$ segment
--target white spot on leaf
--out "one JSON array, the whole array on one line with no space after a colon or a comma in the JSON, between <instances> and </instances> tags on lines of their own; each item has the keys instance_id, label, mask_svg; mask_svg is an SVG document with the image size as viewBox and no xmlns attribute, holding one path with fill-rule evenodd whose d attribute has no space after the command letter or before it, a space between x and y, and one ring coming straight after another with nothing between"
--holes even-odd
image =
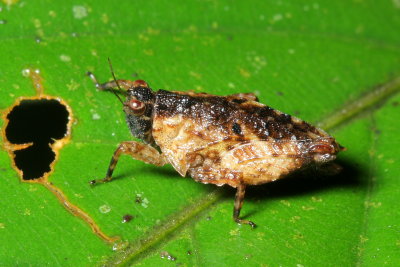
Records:
<instances>
[{"instance_id":1,"label":"white spot on leaf","mask_svg":"<svg viewBox=\"0 0 400 267\"><path fill-rule=\"evenodd\" d=\"M73 6L73 10L72 8L74 18L79 19L81 19L87 16L87 9L83 6L75 5L77 6Z\"/></svg>"},{"instance_id":2,"label":"white spot on leaf","mask_svg":"<svg viewBox=\"0 0 400 267\"><path fill-rule=\"evenodd\" d=\"M92 119L95 120L99 120L101 117L99 114L95 113L93 114L92 115Z\"/></svg>"},{"instance_id":3,"label":"white spot on leaf","mask_svg":"<svg viewBox=\"0 0 400 267\"><path fill-rule=\"evenodd\" d=\"M60 54L60 60L64 62L70 62L71 61L71 57L67 55L62 54L61 56Z\"/></svg>"},{"instance_id":4,"label":"white spot on leaf","mask_svg":"<svg viewBox=\"0 0 400 267\"><path fill-rule=\"evenodd\" d=\"M109 212L111 211L111 207L107 205L103 205L99 207L99 211L104 214Z\"/></svg>"}]
</instances>

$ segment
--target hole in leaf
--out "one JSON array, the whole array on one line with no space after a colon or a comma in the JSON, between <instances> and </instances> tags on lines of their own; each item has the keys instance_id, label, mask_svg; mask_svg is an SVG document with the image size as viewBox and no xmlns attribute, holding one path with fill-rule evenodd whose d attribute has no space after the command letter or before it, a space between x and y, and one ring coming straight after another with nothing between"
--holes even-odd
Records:
<instances>
[{"instance_id":1,"label":"hole in leaf","mask_svg":"<svg viewBox=\"0 0 400 267\"><path fill-rule=\"evenodd\" d=\"M69 114L66 107L58 101L53 99L41 99L37 100L23 100L11 110L7 117L9 121L5 130L5 134L8 141L13 144L20 144L33 143L31 146L14 152L15 156L15 166L22 171L24 180L33 180L41 177L47 172L51 171L50 164L55 160L55 154L50 147L57 139L61 139L67 134L67 125L69 118Z\"/></svg>"}]
</instances>

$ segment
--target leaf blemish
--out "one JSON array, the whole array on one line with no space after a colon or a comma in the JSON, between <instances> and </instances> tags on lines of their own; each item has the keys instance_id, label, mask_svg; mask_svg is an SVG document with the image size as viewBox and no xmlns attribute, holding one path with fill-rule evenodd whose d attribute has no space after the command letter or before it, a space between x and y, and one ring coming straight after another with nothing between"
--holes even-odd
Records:
<instances>
[{"instance_id":1,"label":"leaf blemish","mask_svg":"<svg viewBox=\"0 0 400 267\"><path fill-rule=\"evenodd\" d=\"M111 211L111 207L107 205L103 205L99 207L99 211L104 214L109 212Z\"/></svg>"},{"instance_id":2,"label":"leaf blemish","mask_svg":"<svg viewBox=\"0 0 400 267\"><path fill-rule=\"evenodd\" d=\"M21 97L8 109L2 115L5 125L2 131L2 135L4 142L4 148L9 154L12 160L12 167L16 170L20 177L21 182L41 184L56 196L60 202L69 212L85 221L92 229L94 233L106 242L112 243L120 238L110 237L103 233L91 217L78 207L71 203L63 192L51 182L48 181L49 176L53 173L55 163L57 162L60 149L69 142L72 123L73 122L72 111L65 101L57 97L48 96L44 94L44 89L39 70L23 69L22 75L31 79L36 92L36 96L30 97ZM23 215L30 215L30 210L25 210Z\"/></svg>"},{"instance_id":3,"label":"leaf blemish","mask_svg":"<svg viewBox=\"0 0 400 267\"><path fill-rule=\"evenodd\" d=\"M176 261L176 257L172 256L169 252L166 251L162 251L160 254L160 256L163 260L164 258L169 260L172 261Z\"/></svg>"},{"instance_id":4,"label":"leaf blemish","mask_svg":"<svg viewBox=\"0 0 400 267\"><path fill-rule=\"evenodd\" d=\"M127 223L131 221L133 218L134 220L134 216L129 214L125 214L127 215L124 215L122 219L122 223Z\"/></svg>"},{"instance_id":5,"label":"leaf blemish","mask_svg":"<svg viewBox=\"0 0 400 267\"><path fill-rule=\"evenodd\" d=\"M45 95L39 70L23 69L22 75L31 79L37 95L33 97L21 97L7 110L3 114L3 118L6 123L2 133L5 141L5 147L13 160L13 166L19 174L23 182L32 182L40 183L46 180L53 169L53 166L58 156L58 151L69 141L72 122L72 112L66 102L61 99Z\"/></svg>"},{"instance_id":6,"label":"leaf blemish","mask_svg":"<svg viewBox=\"0 0 400 267\"><path fill-rule=\"evenodd\" d=\"M57 100L53 99L22 99L11 110L7 115L8 123L5 132L5 136L9 143L13 154L15 166L21 171L23 180L33 180L38 179L51 170L52 163L55 159L55 147L65 144L63 140L66 134L68 121L68 112L65 106Z\"/></svg>"},{"instance_id":7,"label":"leaf blemish","mask_svg":"<svg viewBox=\"0 0 400 267\"><path fill-rule=\"evenodd\" d=\"M78 5L74 5L76 6L73 6L72 10L74 18L79 19L81 19L87 16L88 15L88 11L87 11L86 7Z\"/></svg>"}]
</instances>

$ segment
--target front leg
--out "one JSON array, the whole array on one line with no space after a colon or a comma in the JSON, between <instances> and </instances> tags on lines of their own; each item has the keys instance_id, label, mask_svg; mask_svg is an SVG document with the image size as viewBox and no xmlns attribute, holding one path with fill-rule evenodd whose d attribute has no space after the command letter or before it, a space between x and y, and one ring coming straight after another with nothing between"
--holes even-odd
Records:
<instances>
[{"instance_id":1,"label":"front leg","mask_svg":"<svg viewBox=\"0 0 400 267\"><path fill-rule=\"evenodd\" d=\"M90 184L93 185L100 183L104 183L112 180L112 176L113 172L121 154L127 154L131 156L135 159L142 161L146 163L151 164L158 166L162 166L166 164L166 162L162 154L161 154L152 146L141 143L134 141L127 141L121 143L115 151L110 162L106 175L106 177L102 179L98 179L90 181Z\"/></svg>"}]
</instances>

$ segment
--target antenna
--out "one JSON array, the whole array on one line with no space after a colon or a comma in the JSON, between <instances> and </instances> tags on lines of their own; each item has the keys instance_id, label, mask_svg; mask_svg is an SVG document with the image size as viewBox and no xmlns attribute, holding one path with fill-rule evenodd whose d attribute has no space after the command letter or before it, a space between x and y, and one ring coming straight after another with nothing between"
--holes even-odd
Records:
<instances>
[{"instance_id":1,"label":"antenna","mask_svg":"<svg viewBox=\"0 0 400 267\"><path fill-rule=\"evenodd\" d=\"M108 59L110 70L112 74L114 80L119 90L119 91L123 93L123 91L120 87L116 78L115 77L115 76L112 65L110 58L108 58ZM113 90L111 90L116 96L123 105L124 105L124 103L118 94Z\"/></svg>"}]
</instances>

